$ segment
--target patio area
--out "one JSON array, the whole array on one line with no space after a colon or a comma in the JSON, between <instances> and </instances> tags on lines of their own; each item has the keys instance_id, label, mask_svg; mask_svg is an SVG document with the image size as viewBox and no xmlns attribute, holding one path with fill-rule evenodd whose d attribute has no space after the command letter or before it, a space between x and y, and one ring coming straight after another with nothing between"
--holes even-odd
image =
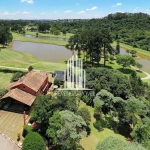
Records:
<instances>
[{"instance_id":1,"label":"patio area","mask_svg":"<svg viewBox=\"0 0 150 150\"><path fill-rule=\"evenodd\" d=\"M6 136L10 138L17 143L18 143L17 140L17 135L18 133L22 134L23 124L24 126L23 114L16 113L12 112L8 112L3 110L0 110L0 133L2 133L6 135Z\"/></svg>"}]
</instances>

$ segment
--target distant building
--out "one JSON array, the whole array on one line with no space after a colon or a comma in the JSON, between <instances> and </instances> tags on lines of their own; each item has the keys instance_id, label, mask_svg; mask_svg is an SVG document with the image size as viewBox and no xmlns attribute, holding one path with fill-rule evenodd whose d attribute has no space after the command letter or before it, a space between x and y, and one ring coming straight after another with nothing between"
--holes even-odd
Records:
<instances>
[{"instance_id":1,"label":"distant building","mask_svg":"<svg viewBox=\"0 0 150 150\"><path fill-rule=\"evenodd\" d=\"M46 94L48 90L52 83L50 81L49 83L48 74L44 72L40 72L32 71L27 74L19 79L19 80L8 85L7 87L9 90L9 92L4 95L1 99L1 100L5 105L4 105L4 109L8 109L6 108L9 107L9 110L14 110L22 111L24 108L24 106L27 106L28 108L33 105L34 102L36 98L40 93L42 94ZM10 104L10 106L8 106L5 104Z\"/></svg>"}]
</instances>

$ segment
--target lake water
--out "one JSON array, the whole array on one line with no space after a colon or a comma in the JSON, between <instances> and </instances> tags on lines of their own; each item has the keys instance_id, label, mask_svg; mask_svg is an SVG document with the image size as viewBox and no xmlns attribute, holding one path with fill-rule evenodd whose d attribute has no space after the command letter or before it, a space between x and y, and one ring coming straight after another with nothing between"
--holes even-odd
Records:
<instances>
[{"instance_id":1,"label":"lake water","mask_svg":"<svg viewBox=\"0 0 150 150\"><path fill-rule=\"evenodd\" d=\"M72 56L72 52L63 46L59 46L52 44L48 44L38 43L28 42L14 41L12 48L13 50L22 52L31 54L35 57L41 60L45 61L54 62L58 62L67 60ZM139 57L135 57L136 61L143 65L143 66L142 70L150 73L150 60L144 59ZM120 50L120 54L128 54L125 50L121 48ZM77 52L74 53L77 54Z\"/></svg>"},{"instance_id":2,"label":"lake water","mask_svg":"<svg viewBox=\"0 0 150 150\"><path fill-rule=\"evenodd\" d=\"M150 73L150 60L145 59L138 57L136 57L135 60L141 64L143 65L143 66L142 70L147 72ZM125 50L121 48L120 50L120 54L127 54L129 53L125 53L127 52Z\"/></svg>"},{"instance_id":3,"label":"lake water","mask_svg":"<svg viewBox=\"0 0 150 150\"><path fill-rule=\"evenodd\" d=\"M13 46L12 44L12 49L16 51L18 51L31 54L35 57L41 60L45 61L54 62L58 62L67 60L72 56L72 52L63 46L59 46L52 44L48 44L38 43L28 42L14 41Z\"/></svg>"},{"instance_id":4,"label":"lake water","mask_svg":"<svg viewBox=\"0 0 150 150\"><path fill-rule=\"evenodd\" d=\"M59 38L55 37L45 36L40 36L36 37L35 35L26 34L24 35L28 38L40 38L53 40L57 40L64 41L68 41L68 39L64 38L57 37Z\"/></svg>"}]
</instances>

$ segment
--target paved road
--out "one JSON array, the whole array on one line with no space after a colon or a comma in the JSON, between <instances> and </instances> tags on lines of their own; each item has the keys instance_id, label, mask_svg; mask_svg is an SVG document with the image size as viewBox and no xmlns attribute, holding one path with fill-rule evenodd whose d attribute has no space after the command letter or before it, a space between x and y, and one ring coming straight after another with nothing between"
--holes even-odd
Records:
<instances>
[{"instance_id":1,"label":"paved road","mask_svg":"<svg viewBox=\"0 0 150 150\"><path fill-rule=\"evenodd\" d=\"M5 137L5 135L0 134L0 150L21 150L18 146L7 137Z\"/></svg>"}]
</instances>

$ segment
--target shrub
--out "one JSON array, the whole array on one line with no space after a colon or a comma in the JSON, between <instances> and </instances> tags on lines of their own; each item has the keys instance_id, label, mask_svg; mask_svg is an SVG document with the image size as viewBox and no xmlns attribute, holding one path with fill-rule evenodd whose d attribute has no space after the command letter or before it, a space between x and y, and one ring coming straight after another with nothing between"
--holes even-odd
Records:
<instances>
[{"instance_id":1,"label":"shrub","mask_svg":"<svg viewBox=\"0 0 150 150\"><path fill-rule=\"evenodd\" d=\"M86 107L83 107L79 109L77 113L79 115L83 118L87 125L90 125L91 119L91 115L89 111Z\"/></svg>"},{"instance_id":2,"label":"shrub","mask_svg":"<svg viewBox=\"0 0 150 150\"><path fill-rule=\"evenodd\" d=\"M102 128L107 128L109 125L107 121L108 120L104 120L100 118L98 121L97 119L95 123L93 123L93 125L98 131L102 131L104 129Z\"/></svg>"},{"instance_id":3,"label":"shrub","mask_svg":"<svg viewBox=\"0 0 150 150\"><path fill-rule=\"evenodd\" d=\"M32 127L28 125L25 125L23 132L22 136L23 134L23 137L26 137L26 135L34 131Z\"/></svg>"},{"instance_id":4,"label":"shrub","mask_svg":"<svg viewBox=\"0 0 150 150\"><path fill-rule=\"evenodd\" d=\"M17 72L15 73L14 73L11 79L11 82L13 82L26 74L25 72Z\"/></svg>"},{"instance_id":5,"label":"shrub","mask_svg":"<svg viewBox=\"0 0 150 150\"><path fill-rule=\"evenodd\" d=\"M60 87L61 83L59 79L55 79L54 81L54 85L58 85L56 86Z\"/></svg>"},{"instance_id":6,"label":"shrub","mask_svg":"<svg viewBox=\"0 0 150 150\"><path fill-rule=\"evenodd\" d=\"M33 70L34 68L31 66L29 66L28 69L29 72Z\"/></svg>"},{"instance_id":7,"label":"shrub","mask_svg":"<svg viewBox=\"0 0 150 150\"><path fill-rule=\"evenodd\" d=\"M7 89L0 89L0 99L9 91Z\"/></svg>"},{"instance_id":8,"label":"shrub","mask_svg":"<svg viewBox=\"0 0 150 150\"><path fill-rule=\"evenodd\" d=\"M24 141L23 142L22 150L46 150L46 145L43 139L39 134L35 132L32 132L30 133L26 136Z\"/></svg>"}]
</instances>

